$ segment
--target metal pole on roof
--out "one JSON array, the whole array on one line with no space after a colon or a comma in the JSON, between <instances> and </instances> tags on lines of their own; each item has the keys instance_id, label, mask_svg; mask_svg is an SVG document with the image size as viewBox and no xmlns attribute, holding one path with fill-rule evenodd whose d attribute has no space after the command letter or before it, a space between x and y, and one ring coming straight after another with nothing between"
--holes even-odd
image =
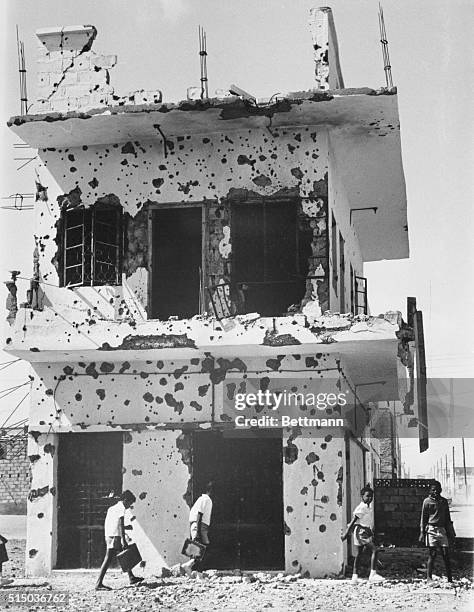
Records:
<instances>
[{"instance_id":1,"label":"metal pole on roof","mask_svg":"<svg viewBox=\"0 0 474 612\"><path fill-rule=\"evenodd\" d=\"M384 19L383 8L379 2L379 14L378 12L380 35L380 40L382 47L382 54L383 58L385 75L386 83L387 88L392 88L393 86L389 53L388 43Z\"/></svg>"},{"instance_id":2,"label":"metal pole on roof","mask_svg":"<svg viewBox=\"0 0 474 612\"><path fill-rule=\"evenodd\" d=\"M200 75L201 87L201 99L206 99L209 97L208 92L208 86L207 63L207 35L202 26L198 26L199 42L200 68L201 76Z\"/></svg>"}]
</instances>

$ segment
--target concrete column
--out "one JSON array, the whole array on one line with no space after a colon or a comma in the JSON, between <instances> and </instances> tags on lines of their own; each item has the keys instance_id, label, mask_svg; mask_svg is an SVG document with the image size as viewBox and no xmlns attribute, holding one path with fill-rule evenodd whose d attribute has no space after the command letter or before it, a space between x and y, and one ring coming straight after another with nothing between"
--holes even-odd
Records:
<instances>
[{"instance_id":1,"label":"concrete column","mask_svg":"<svg viewBox=\"0 0 474 612\"><path fill-rule=\"evenodd\" d=\"M57 550L57 461L58 436L54 434L42 434L31 430L29 437L28 450L32 471L32 479L30 491L28 495L27 513L26 573L27 577L47 576L55 566Z\"/></svg>"},{"instance_id":2,"label":"concrete column","mask_svg":"<svg viewBox=\"0 0 474 612\"><path fill-rule=\"evenodd\" d=\"M310 19L309 23L313 41L315 68L315 87L320 90L337 89L345 88L344 86L339 59L337 38L331 9L327 7L319 7L310 10Z\"/></svg>"}]
</instances>

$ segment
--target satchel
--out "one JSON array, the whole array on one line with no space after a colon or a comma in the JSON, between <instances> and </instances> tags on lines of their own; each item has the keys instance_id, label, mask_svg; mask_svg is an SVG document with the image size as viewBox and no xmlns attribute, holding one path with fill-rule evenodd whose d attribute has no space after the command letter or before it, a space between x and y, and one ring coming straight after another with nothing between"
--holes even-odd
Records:
<instances>
[{"instance_id":1,"label":"satchel","mask_svg":"<svg viewBox=\"0 0 474 612\"><path fill-rule=\"evenodd\" d=\"M117 554L117 559L120 565L123 572L126 572L133 569L136 565L142 561L142 558L136 544L132 543L126 548L124 550Z\"/></svg>"},{"instance_id":2,"label":"satchel","mask_svg":"<svg viewBox=\"0 0 474 612\"><path fill-rule=\"evenodd\" d=\"M181 553L191 558L198 559L202 558L206 550L206 546L200 542L188 538L185 540Z\"/></svg>"}]
</instances>

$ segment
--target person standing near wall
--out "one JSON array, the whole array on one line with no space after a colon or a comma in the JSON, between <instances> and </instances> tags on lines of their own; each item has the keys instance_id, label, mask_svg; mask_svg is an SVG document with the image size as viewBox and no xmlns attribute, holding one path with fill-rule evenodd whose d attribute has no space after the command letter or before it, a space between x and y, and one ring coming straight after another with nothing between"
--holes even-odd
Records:
<instances>
[{"instance_id":1,"label":"person standing near wall","mask_svg":"<svg viewBox=\"0 0 474 612\"><path fill-rule=\"evenodd\" d=\"M419 542L428 546L429 552L427 563L427 581L431 581L434 563L437 553L437 549L440 547L445 565L448 582L452 582L452 574L449 553L449 543L454 541L456 535L450 515L449 506L447 499L441 496L442 486L437 480L430 486L429 495L423 502L420 523L420 531Z\"/></svg>"}]
</instances>

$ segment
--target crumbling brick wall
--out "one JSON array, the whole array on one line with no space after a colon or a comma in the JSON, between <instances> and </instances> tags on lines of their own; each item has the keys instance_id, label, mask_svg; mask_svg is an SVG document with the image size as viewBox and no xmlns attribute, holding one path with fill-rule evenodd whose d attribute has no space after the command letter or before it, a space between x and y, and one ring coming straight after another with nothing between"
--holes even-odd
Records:
<instances>
[{"instance_id":1,"label":"crumbling brick wall","mask_svg":"<svg viewBox=\"0 0 474 612\"><path fill-rule=\"evenodd\" d=\"M374 481L375 503L375 531L380 542L386 545L393 544L397 546L416 546L418 541L420 517L423 500L427 497L429 487L434 481L430 479L378 479Z\"/></svg>"},{"instance_id":2,"label":"crumbling brick wall","mask_svg":"<svg viewBox=\"0 0 474 612\"><path fill-rule=\"evenodd\" d=\"M26 501L30 486L31 475L30 470L30 463L27 454L27 433L21 431L8 435L3 435L0 439L0 448L1 452L0 461L0 514L26 514Z\"/></svg>"}]
</instances>

